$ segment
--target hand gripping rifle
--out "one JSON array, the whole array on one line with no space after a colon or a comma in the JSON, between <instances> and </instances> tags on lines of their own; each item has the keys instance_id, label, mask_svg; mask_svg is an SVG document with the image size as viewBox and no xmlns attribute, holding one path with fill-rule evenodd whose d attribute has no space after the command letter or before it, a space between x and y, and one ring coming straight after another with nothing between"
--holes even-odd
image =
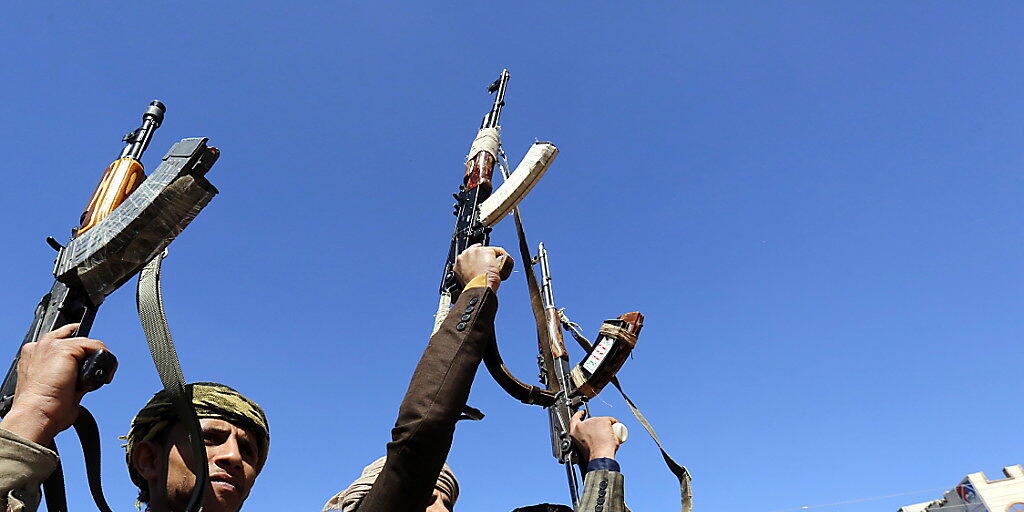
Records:
<instances>
[{"instance_id":1,"label":"hand gripping rifle","mask_svg":"<svg viewBox=\"0 0 1024 512\"><path fill-rule=\"evenodd\" d=\"M147 179L140 159L164 118L165 108L161 102L153 100L142 116L142 125L122 138L126 144L119 157L107 167L68 243L63 246L50 236L46 242L57 251L53 272L55 280L50 290L40 301L23 344L36 341L44 334L67 324L80 323L75 336L88 336L98 308L109 294L140 272L158 278L160 261L166 248L204 208L218 191L204 176L220 155L216 148L208 147L206 138L185 138L172 146L157 169ZM97 425L91 414L82 406L74 426L83 447L90 490L100 511L109 511L100 486L100 445ZM117 367L116 357L101 349L91 354L81 364L78 381L79 391L92 391L110 382ZM43 486L49 512L64 512L67 508L60 463ZM17 382L17 369L20 347L0 388L0 416L5 416L11 409ZM171 359L162 353L157 365L162 378L168 369L181 374L176 355ZM204 485L196 485L189 511L199 510ZM183 415L192 439L198 439L198 419L193 426ZM206 465L204 461L197 473L199 482L205 482ZM204 454L204 444L192 442L196 454ZM144 325L148 339L153 328ZM140 313L146 302L140 296ZM162 306L157 313L162 317Z\"/></svg>"},{"instance_id":2,"label":"hand gripping rifle","mask_svg":"<svg viewBox=\"0 0 1024 512\"><path fill-rule=\"evenodd\" d=\"M537 325L539 348L538 362L543 389L524 383L512 375L502 361L496 347L484 357L485 363L492 376L509 394L525 403L544 406L548 411L552 454L565 468L571 497L574 508L579 504L579 486L576 465L587 463L578 457L570 435L570 418L581 408L587 408L587 401L597 395L615 376L633 349L643 325L644 317L640 312L627 313L603 323L595 344L586 346L587 354L579 364L570 369L570 361L562 334L563 322L567 321L555 304L548 253L542 242L539 246L537 258L530 258L520 220L516 212L522 257L541 267L541 283L539 287L532 266L526 266L526 274ZM620 442L625 442L629 432L622 423L615 423L613 428Z\"/></svg>"},{"instance_id":3,"label":"hand gripping rifle","mask_svg":"<svg viewBox=\"0 0 1024 512\"><path fill-rule=\"evenodd\" d=\"M514 377L504 364L495 343L484 356L484 362L490 374L507 393L524 403L545 407L548 411L553 456L565 467L574 508L580 503L575 463L586 463L577 458L569 433L569 421L573 414L611 383L619 392L635 417L658 446L666 466L679 481L682 512L692 511L692 496L689 472L669 455L646 417L623 390L616 375L634 348L644 321L643 315L638 312L627 313L604 322L594 343L587 340L580 330L555 304L551 283L549 256L544 245L540 244L537 257L531 258L518 208L514 212L521 256L532 265L523 265L537 328L539 352L540 379L545 388L529 385ZM567 330L587 354L578 365L569 370L569 360L562 335L561 329ZM628 432L620 422L612 426L620 442L625 442ZM539 285L532 264L540 265L543 285Z\"/></svg>"},{"instance_id":4,"label":"hand gripping rifle","mask_svg":"<svg viewBox=\"0 0 1024 512\"><path fill-rule=\"evenodd\" d=\"M572 499L575 507L579 498L574 464L586 464L576 456L570 435L570 419L581 407L586 408L589 416L588 400L597 395L619 370L635 346L645 317L639 312L626 313L615 319L607 320L603 324L596 344L592 346L580 364L569 370L569 359L562 334L563 313L555 306L548 253L543 243L539 243L536 262L541 267L541 291L549 350L542 351L538 359L541 369L541 381L557 394L555 403L548 407L553 456L566 467ZM628 439L628 431L623 423L614 423L613 429L621 444Z\"/></svg>"},{"instance_id":5,"label":"hand gripping rifle","mask_svg":"<svg viewBox=\"0 0 1024 512\"><path fill-rule=\"evenodd\" d=\"M491 109L484 117L477 135L466 158L465 171L458 193L454 194L456 223L441 280L439 305L435 316L434 333L439 327L463 289L454 273L455 259L468 247L475 244L487 245L492 227L505 217L525 196L543 175L559 152L553 144L546 142L535 143L516 169L497 190L493 190L493 171L501 154L500 129L500 116L509 77L508 70L503 70L500 77L486 89L495 96Z\"/></svg>"},{"instance_id":6,"label":"hand gripping rifle","mask_svg":"<svg viewBox=\"0 0 1024 512\"><path fill-rule=\"evenodd\" d=\"M537 258L531 256L518 206L511 204L510 208L515 220L521 258L525 262L524 271L536 324L539 353L540 379L544 388L528 384L515 377L505 365L496 344L492 344L484 354L484 363L492 377L509 395L525 404L540 405L548 410L553 456L565 467L574 508L579 503L579 487L575 465L577 461L569 434L570 418L610 382L620 392L631 411L657 445L668 468L679 481L682 512L692 511L692 497L689 472L668 454L648 420L621 388L616 375L635 346L645 317L637 311L604 321L595 344L590 343L580 331L578 325L570 321L555 305L547 252L542 243ZM560 328L566 329L587 353L582 362L571 369ZM617 423L614 428L621 443L629 436L624 425ZM540 263L544 283L543 292L533 269L533 263ZM498 151L502 158L500 168L508 181L507 164L499 144Z\"/></svg>"}]
</instances>

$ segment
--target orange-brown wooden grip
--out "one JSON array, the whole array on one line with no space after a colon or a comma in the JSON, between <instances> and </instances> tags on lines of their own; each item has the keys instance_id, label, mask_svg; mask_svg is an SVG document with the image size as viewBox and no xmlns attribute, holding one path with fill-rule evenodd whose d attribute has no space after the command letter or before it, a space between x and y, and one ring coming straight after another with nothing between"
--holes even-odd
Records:
<instances>
[{"instance_id":1,"label":"orange-brown wooden grip","mask_svg":"<svg viewBox=\"0 0 1024 512\"><path fill-rule=\"evenodd\" d=\"M568 356L563 337L562 332L560 315L557 309L553 308L545 308L546 324L551 353L553 358L567 358Z\"/></svg>"},{"instance_id":2,"label":"orange-brown wooden grip","mask_svg":"<svg viewBox=\"0 0 1024 512\"><path fill-rule=\"evenodd\" d=\"M141 183L145 178L142 164L134 159L125 157L116 160L107 167L101 180L88 203L81 217L80 227L76 229L76 236L80 235L93 227L105 218L131 194Z\"/></svg>"},{"instance_id":3,"label":"orange-brown wooden grip","mask_svg":"<svg viewBox=\"0 0 1024 512\"><path fill-rule=\"evenodd\" d=\"M480 151L472 158L466 162L466 171L464 177L464 186L467 191L483 184L490 186L492 182L495 159L493 155L486 151Z\"/></svg>"}]
</instances>

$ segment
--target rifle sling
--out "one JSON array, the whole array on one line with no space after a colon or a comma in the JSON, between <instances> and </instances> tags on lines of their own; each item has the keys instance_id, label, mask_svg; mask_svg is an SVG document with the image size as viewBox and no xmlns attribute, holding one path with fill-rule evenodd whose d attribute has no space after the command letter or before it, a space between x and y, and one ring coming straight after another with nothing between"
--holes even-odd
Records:
<instances>
[{"instance_id":1,"label":"rifle sling","mask_svg":"<svg viewBox=\"0 0 1024 512\"><path fill-rule=\"evenodd\" d=\"M186 388L183 374L174 343L169 330L163 304L160 282L161 263L166 254L166 250L145 265L139 276L137 294L137 305L140 319L155 367L165 390L169 393L177 410L179 419L186 427L195 467L191 468L197 478L186 511L197 512L202 510L203 497L209 482L207 459L199 420L194 407L191 388Z\"/></svg>"},{"instance_id":2,"label":"rifle sling","mask_svg":"<svg viewBox=\"0 0 1024 512\"><path fill-rule=\"evenodd\" d=\"M653 427L639 408L624 391L617 377L613 377L610 381L619 392L629 407L633 415L646 431L658 447L667 467L678 480L680 485L681 505L682 512L692 512L692 498L691 477L687 469L675 461L673 457L667 452ZM562 314L563 326L577 342L582 347L589 351L592 345L582 334L570 320Z\"/></svg>"},{"instance_id":3,"label":"rifle sling","mask_svg":"<svg viewBox=\"0 0 1024 512\"><path fill-rule=\"evenodd\" d=\"M104 497L101 482L101 451L99 431L95 417L84 407L80 406L79 413L73 426L80 441L83 453L88 484L92 497L100 512L112 512Z\"/></svg>"},{"instance_id":4,"label":"rifle sling","mask_svg":"<svg viewBox=\"0 0 1024 512\"><path fill-rule=\"evenodd\" d=\"M42 485L43 494L48 512L67 512L67 502L63 471L59 456L54 470ZM57 446L52 440L47 447L57 453Z\"/></svg>"},{"instance_id":5,"label":"rifle sling","mask_svg":"<svg viewBox=\"0 0 1024 512\"><path fill-rule=\"evenodd\" d=\"M98 427L94 417L84 406L79 406L79 413L73 425L82 448L90 493L100 512L112 512L105 499L101 484L101 466L100 462L101 446ZM54 512L67 512L68 508L63 471L59 456L55 469L43 483L42 488L47 510ZM56 443L52 442L47 446L57 454Z\"/></svg>"},{"instance_id":6,"label":"rifle sling","mask_svg":"<svg viewBox=\"0 0 1024 512\"><path fill-rule=\"evenodd\" d=\"M527 404L548 407L554 403L557 397L552 391L522 382L512 374L504 364L496 343L492 343L484 353L484 362L486 367L494 380L510 395L521 402ZM533 268L530 262L531 257L522 224L518 208L514 208L513 213L519 237L519 247L529 290L531 306L535 318L538 340L543 340L546 335L546 322L539 290Z\"/></svg>"}]
</instances>

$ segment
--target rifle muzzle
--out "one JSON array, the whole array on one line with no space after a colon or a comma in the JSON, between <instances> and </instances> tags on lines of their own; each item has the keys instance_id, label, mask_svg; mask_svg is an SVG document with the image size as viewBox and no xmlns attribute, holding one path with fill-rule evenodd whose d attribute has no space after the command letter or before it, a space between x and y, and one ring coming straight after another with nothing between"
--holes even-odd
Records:
<instances>
[{"instance_id":1,"label":"rifle muzzle","mask_svg":"<svg viewBox=\"0 0 1024 512\"><path fill-rule=\"evenodd\" d=\"M159 127L164 119L166 108L162 102L158 100L153 100L142 116L144 123L147 119L152 119L156 126Z\"/></svg>"}]
</instances>

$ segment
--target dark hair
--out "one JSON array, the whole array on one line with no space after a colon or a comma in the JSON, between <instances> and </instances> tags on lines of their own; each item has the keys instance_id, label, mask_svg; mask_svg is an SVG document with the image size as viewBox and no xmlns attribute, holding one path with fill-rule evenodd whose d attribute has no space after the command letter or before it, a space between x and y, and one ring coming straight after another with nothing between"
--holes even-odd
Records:
<instances>
[{"instance_id":1,"label":"dark hair","mask_svg":"<svg viewBox=\"0 0 1024 512\"><path fill-rule=\"evenodd\" d=\"M163 448L167 448L167 442L170 436L171 431L177 423L177 422L168 425L160 431L151 439L148 442L152 443L157 446ZM148 481L144 484L133 480L139 490L137 497L137 502L147 504L147 509L152 496L148 487Z\"/></svg>"}]
</instances>

